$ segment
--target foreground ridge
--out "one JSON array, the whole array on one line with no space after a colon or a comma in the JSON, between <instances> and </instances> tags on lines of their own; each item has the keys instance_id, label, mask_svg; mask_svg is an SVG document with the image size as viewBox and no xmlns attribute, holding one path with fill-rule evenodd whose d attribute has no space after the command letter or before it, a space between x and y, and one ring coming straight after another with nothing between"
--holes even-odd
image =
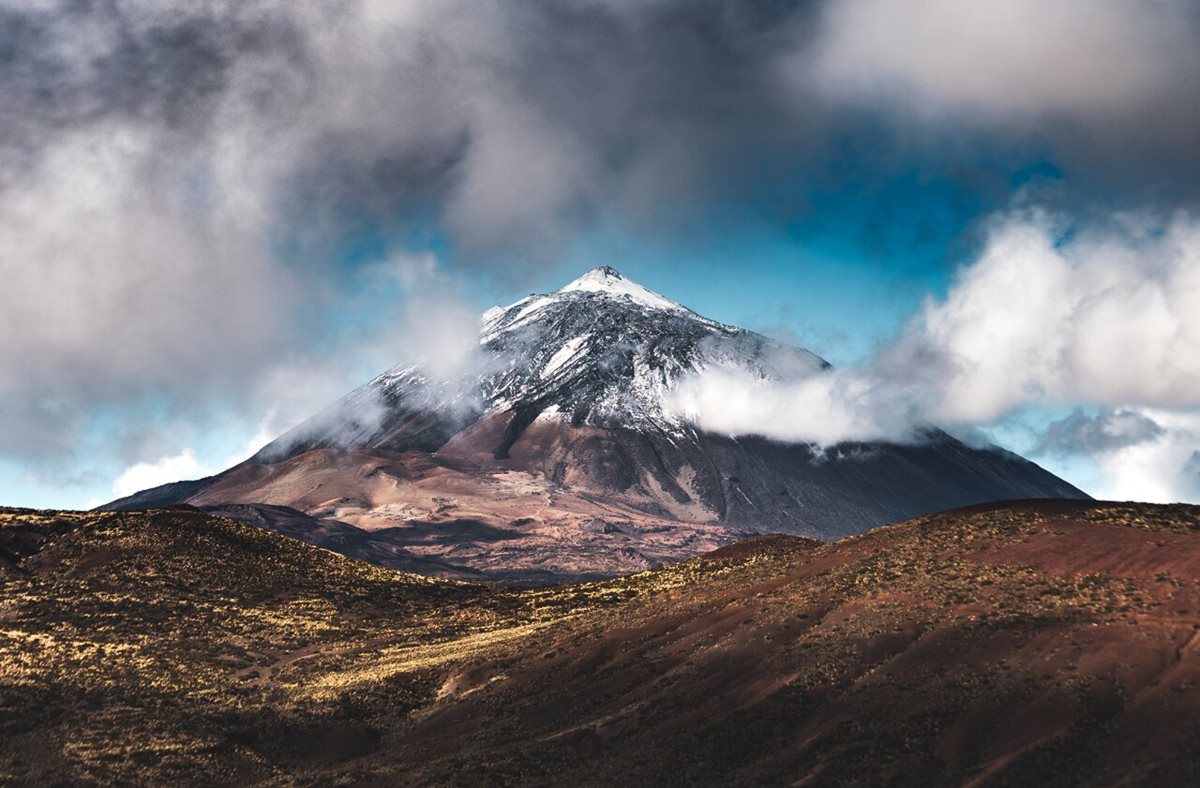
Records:
<instances>
[{"instance_id":1,"label":"foreground ridge","mask_svg":"<svg viewBox=\"0 0 1200 788\"><path fill-rule=\"evenodd\" d=\"M0 512L0 783L237 782L570 783L883 783L938 785L992 778L1007 783L1183 783L1200 769L1200 736L1192 723L1200 712L1200 506L1031 501L943 513L873 530L829 545L788 536L757 537L660 570L599 582L522 591L430 579L367 565L252 527L187 508L131 513Z\"/></svg>"}]
</instances>

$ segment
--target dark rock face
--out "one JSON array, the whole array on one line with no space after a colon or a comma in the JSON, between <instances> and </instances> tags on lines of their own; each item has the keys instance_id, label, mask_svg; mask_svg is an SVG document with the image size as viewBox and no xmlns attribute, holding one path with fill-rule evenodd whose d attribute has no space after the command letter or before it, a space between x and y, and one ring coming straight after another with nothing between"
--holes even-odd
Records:
<instances>
[{"instance_id":1,"label":"dark rock face","mask_svg":"<svg viewBox=\"0 0 1200 788\"><path fill-rule=\"evenodd\" d=\"M628 280L610 268L593 270L554 294L534 295L484 314L478 355L460 373L438 380L417 366L392 368L270 444L248 463L273 468L310 452L347 452L350 466L366 451L396 456L421 455L424 463L462 475L482 480L472 497L485 498L483 481L512 472L527 474L595 505L616 504L656 520L728 526L741 532L778 532L828 539L851 534L884 523L964 505L1018 498L1086 498L1078 489L1020 457L996 448L974 449L931 427L918 444L846 444L829 448L712 434L698 430L666 403L680 378L706 368L736 366L769 379L818 372L830 365L810 352L704 318ZM170 485L110 504L113 508L139 508L187 500L203 503L270 503L301 507L275 490L269 498L244 482L221 485L231 471L214 479ZM507 529L513 516L493 522L476 507L470 516ZM343 481L337 494L346 499L362 498ZM333 505L305 513L332 518ZM572 503L572 516L597 516ZM587 567L572 558L573 576ZM420 513L409 515L412 523L430 521ZM551 509L556 492L546 493Z\"/></svg>"},{"instance_id":2,"label":"dark rock face","mask_svg":"<svg viewBox=\"0 0 1200 788\"><path fill-rule=\"evenodd\" d=\"M882 444L846 444L831 450L785 444L757 437L738 438L702 433L683 440L613 428L601 436L587 436L543 458L529 457L531 467L560 478L565 468L576 469L604 488L619 494L635 494L682 504L698 504L718 521L760 532L785 533L828 539L854 534L877 525L927 513L988 501L1033 498L1087 498L1078 489L1015 454L999 449L973 449L943 433L932 432L925 443L910 445ZM662 509L644 503L638 508L661 516Z\"/></svg>"}]
</instances>

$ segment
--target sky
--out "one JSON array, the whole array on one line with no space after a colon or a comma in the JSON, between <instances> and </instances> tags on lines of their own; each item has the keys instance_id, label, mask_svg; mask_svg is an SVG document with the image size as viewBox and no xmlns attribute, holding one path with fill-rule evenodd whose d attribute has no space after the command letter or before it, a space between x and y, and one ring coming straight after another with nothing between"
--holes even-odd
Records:
<instances>
[{"instance_id":1,"label":"sky","mask_svg":"<svg viewBox=\"0 0 1200 788\"><path fill-rule=\"evenodd\" d=\"M680 401L703 427L793 440L904 439L925 422L1024 454L1101 498L1200 501L1200 46L1200 8L1188 0L466 0L206 0L7 0L0 17L0 504L46 507L87 507L153 484L219 471L381 370L470 340L479 311L561 285L602 263L708 316L806 346L835 364L832 375L766 382L726 369L685 380Z\"/></svg>"}]
</instances>

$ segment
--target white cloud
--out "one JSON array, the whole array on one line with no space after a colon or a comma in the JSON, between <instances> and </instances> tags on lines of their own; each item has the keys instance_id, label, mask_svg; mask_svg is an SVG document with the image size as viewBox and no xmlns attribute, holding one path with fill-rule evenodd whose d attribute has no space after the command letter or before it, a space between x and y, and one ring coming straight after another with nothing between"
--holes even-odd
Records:
<instances>
[{"instance_id":1,"label":"white cloud","mask_svg":"<svg viewBox=\"0 0 1200 788\"><path fill-rule=\"evenodd\" d=\"M738 150L761 126L727 110L730 102L745 100L786 122L789 106L767 94L773 78L752 42L767 28L674 0L669 5L698 18L695 26L664 22L663 9L601 1L570 10L489 0L403 3L355 0L333 6L265 0L205 3L140 0L84 5L48 0L13 0L0 37L0 239L0 418L0 454L46 464L86 453L81 438L97 413L169 402L174 415L201 421L207 408L250 414L275 403L279 420L298 419L343 391L375 349L431 336L444 341L427 355L436 363L455 360L444 340L466 321L451 286L436 295L426 286L413 309L374 338L357 334L333 348L339 323L367 323L380 307L355 311L347 294L357 283L337 244L366 227L372 240L449 235L455 249L520 251L524 259L552 259L568 228L595 206L634 202L640 219L655 205L678 204L699 190L676 188L675 200L661 199L667 177L640 178L647 168L689 182L682 169L703 173L725 158L710 155L708 133L729 128L726 150ZM691 29L709 29L720 41L701 40ZM302 391L267 388L302 380ZM727 70L745 75L735 83L719 79ZM737 53L735 67L716 56Z\"/></svg>"},{"instance_id":2,"label":"white cloud","mask_svg":"<svg viewBox=\"0 0 1200 788\"><path fill-rule=\"evenodd\" d=\"M53 453L88 414L78 401L109 402L164 388L186 396L190 389L212 394L239 380L282 348L298 292L295 282L269 257L262 229L194 210L186 195L163 193L139 175L159 138L120 126L65 138L26 175L21 187L5 193L0 214L0 276L0 368L19 372L0 378L0 398L6 412L0 450L39 446ZM45 408L61 401L62 422L46 424Z\"/></svg>"},{"instance_id":3,"label":"white cloud","mask_svg":"<svg viewBox=\"0 0 1200 788\"><path fill-rule=\"evenodd\" d=\"M479 363L480 314L469 307L457 281L446 273L432 254L399 254L372 268L367 274L377 289L394 292L404 306L391 326L370 339L377 349L372 355L391 359L394 364L419 363L426 373L438 380L449 380Z\"/></svg>"},{"instance_id":4,"label":"white cloud","mask_svg":"<svg viewBox=\"0 0 1200 788\"><path fill-rule=\"evenodd\" d=\"M119 473L111 486L114 497L122 497L163 484L206 477L246 460L268 443L279 433L274 424L274 415L272 411L261 421L257 430L241 447L216 464L205 463L194 448L187 447L175 454L163 456L155 460L135 463ZM103 501L94 498L89 500L86 509L100 505Z\"/></svg>"},{"instance_id":5,"label":"white cloud","mask_svg":"<svg viewBox=\"0 0 1200 788\"><path fill-rule=\"evenodd\" d=\"M123 497L136 492L171 482L201 478L212 474L213 470L202 465L193 449L188 448L175 455L163 457L153 462L140 462L128 468L113 482L112 490L115 497Z\"/></svg>"},{"instance_id":6,"label":"white cloud","mask_svg":"<svg viewBox=\"0 0 1200 788\"><path fill-rule=\"evenodd\" d=\"M909 440L917 421L903 392L884 386L861 370L834 370L802 373L788 378L768 378L752 370L729 366L706 369L699 374L685 378L671 391L669 408L710 431L730 435L749 434L762 435L785 441L831 445L844 441ZM775 366L769 361L763 365L769 368Z\"/></svg>"},{"instance_id":7,"label":"white cloud","mask_svg":"<svg viewBox=\"0 0 1200 788\"><path fill-rule=\"evenodd\" d=\"M1101 227L1063 227L1046 213L1022 211L995 219L980 258L962 270L944 301L930 300L899 341L882 354L877 366L886 379L917 384L930 396L929 416L954 423L987 423L1029 402L1076 402L1110 406L1137 405L1183 408L1200 405L1200 270L1200 220L1180 213L1162 224L1143 217L1117 216Z\"/></svg>"},{"instance_id":8,"label":"white cloud","mask_svg":"<svg viewBox=\"0 0 1200 788\"><path fill-rule=\"evenodd\" d=\"M1100 480L1093 493L1097 498L1117 500L1135 500L1153 502L1200 502L1200 412L1175 412L1150 409L1136 411L1136 416L1153 422L1159 428L1141 440L1130 441L1110 448L1101 448L1090 455L1099 470Z\"/></svg>"}]
</instances>

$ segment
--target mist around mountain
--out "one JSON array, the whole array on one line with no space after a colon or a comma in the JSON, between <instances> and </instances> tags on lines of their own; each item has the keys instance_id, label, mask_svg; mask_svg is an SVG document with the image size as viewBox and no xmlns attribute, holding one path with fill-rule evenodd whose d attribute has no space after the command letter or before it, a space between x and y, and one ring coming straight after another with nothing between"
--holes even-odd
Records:
<instances>
[{"instance_id":1,"label":"mist around mountain","mask_svg":"<svg viewBox=\"0 0 1200 788\"><path fill-rule=\"evenodd\" d=\"M712 370L733 369L771 383L830 374L829 364L811 352L705 318L607 267L588 272L554 293L532 295L482 315L478 345L455 363L406 364L386 371L264 447L251 459L208 479L166 485L108 504L105 509L135 509L185 502L253 522L374 563L446 576L521 582L576 580L639 571L698 554L756 533L782 533L829 541L893 521L961 506L1005 499L1086 497L1079 490L1021 457L995 447L970 447L931 425L919 425L901 440L792 444L755 435L725 435L698 428L675 396L681 384Z\"/></svg>"}]
</instances>

